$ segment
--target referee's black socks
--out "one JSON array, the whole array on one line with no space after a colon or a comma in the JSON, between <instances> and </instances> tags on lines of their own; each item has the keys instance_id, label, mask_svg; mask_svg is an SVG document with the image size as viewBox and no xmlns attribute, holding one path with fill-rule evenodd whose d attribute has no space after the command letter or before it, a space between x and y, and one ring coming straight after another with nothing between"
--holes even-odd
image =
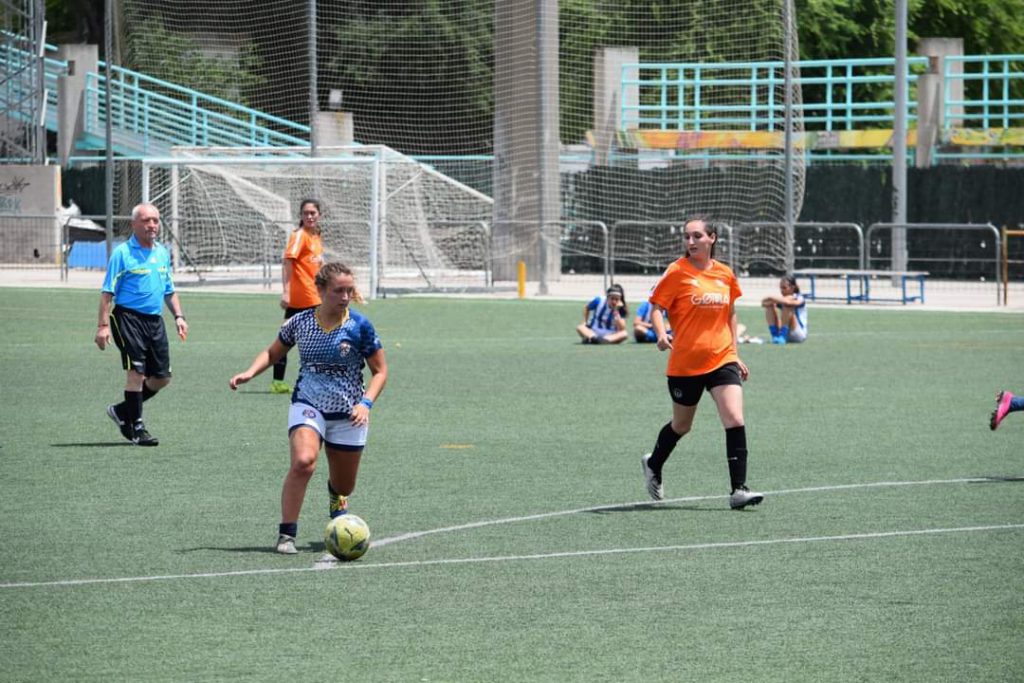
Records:
<instances>
[{"instance_id":1,"label":"referee's black socks","mask_svg":"<svg viewBox=\"0 0 1024 683\"><path fill-rule=\"evenodd\" d=\"M150 389L144 380L142 387L141 396L141 400L144 402L155 396L158 392Z\"/></svg>"},{"instance_id":2,"label":"referee's black socks","mask_svg":"<svg viewBox=\"0 0 1024 683\"><path fill-rule=\"evenodd\" d=\"M142 411L143 391L125 391L124 393L124 401L121 405L119 413L127 424L133 425L141 419Z\"/></svg>"},{"instance_id":3,"label":"referee's black socks","mask_svg":"<svg viewBox=\"0 0 1024 683\"><path fill-rule=\"evenodd\" d=\"M727 457L732 490L745 485L747 465L747 448L745 430L745 426L740 426L725 429Z\"/></svg>"}]
</instances>

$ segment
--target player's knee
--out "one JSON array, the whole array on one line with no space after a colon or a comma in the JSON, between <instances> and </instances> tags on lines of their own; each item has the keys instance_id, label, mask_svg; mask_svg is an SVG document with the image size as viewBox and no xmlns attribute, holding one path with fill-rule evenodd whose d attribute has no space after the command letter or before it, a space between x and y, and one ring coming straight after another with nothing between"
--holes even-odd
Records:
<instances>
[{"instance_id":1,"label":"player's knee","mask_svg":"<svg viewBox=\"0 0 1024 683\"><path fill-rule=\"evenodd\" d=\"M293 476L300 479L307 480L311 478L315 470L316 462L316 458L300 457L292 458L290 471Z\"/></svg>"}]
</instances>

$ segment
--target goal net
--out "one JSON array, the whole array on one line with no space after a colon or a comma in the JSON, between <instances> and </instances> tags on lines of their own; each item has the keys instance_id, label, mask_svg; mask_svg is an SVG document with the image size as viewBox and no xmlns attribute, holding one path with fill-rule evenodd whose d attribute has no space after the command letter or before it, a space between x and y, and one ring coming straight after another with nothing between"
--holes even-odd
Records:
<instances>
[{"instance_id":1,"label":"goal net","mask_svg":"<svg viewBox=\"0 0 1024 683\"><path fill-rule=\"evenodd\" d=\"M475 288L489 286L488 240L489 198L431 169L385 147L323 148L319 157L309 158L307 149L180 149L177 157L144 161L142 198L160 207L178 265L207 277L270 277L280 261L289 233L297 228L301 201L312 198L320 202L325 259L345 262L366 278L371 296L381 290Z\"/></svg>"},{"instance_id":2,"label":"goal net","mask_svg":"<svg viewBox=\"0 0 1024 683\"><path fill-rule=\"evenodd\" d=\"M313 22L309 3L278 0L118 0L118 58L124 66L307 126L310 85L315 81L317 108L327 111L333 103L351 115L355 140L366 145L385 145L496 201L492 215L480 200L468 214L493 224L515 223L511 230L494 230L493 254L505 264L550 243L561 274L608 271L608 254L637 251L627 240L661 239L659 224L678 224L688 216L706 212L725 224L785 221L787 171L779 141L785 127L784 102L793 102L792 131L801 133L799 75L793 72L788 93L783 62L798 57L793 0L681 0L610 2L567 0L437 0L425 4L360 0L317 4ZM381 258L407 253L403 267L429 276L428 262L443 271L452 251L472 254L466 225L445 229L440 221L464 219L436 206L454 193L450 183L422 176L406 210L386 201ZM793 244L784 230L748 231L729 254L753 248L759 264L782 270ZM287 222L273 212L253 211L278 242L295 217L297 195L315 192L313 164L292 179ZM234 259L234 247L217 252L218 238L192 236L197 261ZM557 168L510 167L509 156L536 147L535 159L555 149ZM197 181L211 174L197 171L178 180L207 187L194 193L246 193L224 179ZM805 174L799 149L791 167L793 214L799 215ZM336 183L368 187L364 166L341 164ZM366 221L367 208L332 207L333 220ZM386 197L401 184L401 172L388 164ZM521 87L544 73L545 87L520 98ZM507 206L532 202L543 207L543 217ZM624 260L614 271L651 268ZM617 230L617 223L650 223L650 237L636 224ZM497 129L508 132L507 146L495 145ZM553 112L553 123L539 132L534 127ZM250 212L249 198L239 204L241 213ZM322 193L324 201L350 202ZM317 48L310 56L311 34Z\"/></svg>"}]
</instances>

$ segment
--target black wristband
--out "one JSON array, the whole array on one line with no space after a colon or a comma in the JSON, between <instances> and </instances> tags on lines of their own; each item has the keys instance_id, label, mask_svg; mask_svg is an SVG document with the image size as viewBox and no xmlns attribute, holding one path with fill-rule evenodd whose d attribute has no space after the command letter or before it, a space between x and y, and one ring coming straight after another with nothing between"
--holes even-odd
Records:
<instances>
[{"instance_id":1,"label":"black wristband","mask_svg":"<svg viewBox=\"0 0 1024 683\"><path fill-rule=\"evenodd\" d=\"M177 319L186 320L187 323L187 321L184 315L182 315L178 314L180 315L175 315L174 318L176 321Z\"/></svg>"}]
</instances>

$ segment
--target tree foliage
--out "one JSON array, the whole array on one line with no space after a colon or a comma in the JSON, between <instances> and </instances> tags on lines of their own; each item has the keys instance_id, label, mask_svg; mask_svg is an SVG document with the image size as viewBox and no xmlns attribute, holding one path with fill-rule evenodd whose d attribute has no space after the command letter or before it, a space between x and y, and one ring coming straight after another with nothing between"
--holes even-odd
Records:
<instances>
[{"instance_id":1,"label":"tree foliage","mask_svg":"<svg viewBox=\"0 0 1024 683\"><path fill-rule=\"evenodd\" d=\"M247 105L250 91L263 81L258 74L260 65L251 44L244 45L237 59L213 57L204 55L196 41L189 36L167 30L160 21L149 17L135 28L124 57L126 65L143 71L147 75L219 98Z\"/></svg>"}]
</instances>

